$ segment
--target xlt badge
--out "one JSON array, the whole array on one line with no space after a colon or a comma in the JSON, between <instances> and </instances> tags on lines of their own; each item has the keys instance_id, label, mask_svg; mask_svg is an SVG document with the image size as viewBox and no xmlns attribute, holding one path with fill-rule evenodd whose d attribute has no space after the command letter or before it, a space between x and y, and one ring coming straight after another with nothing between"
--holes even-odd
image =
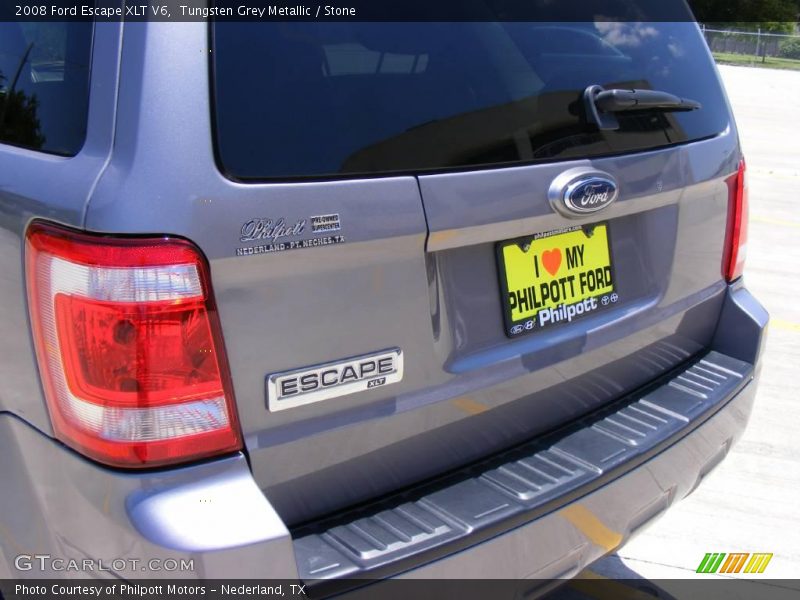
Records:
<instances>
[{"instance_id":1,"label":"xlt badge","mask_svg":"<svg viewBox=\"0 0 800 600\"><path fill-rule=\"evenodd\" d=\"M314 366L270 374L266 381L268 410L274 412L394 383L401 381L403 374L403 355L399 347L378 352Z\"/></svg>"}]
</instances>

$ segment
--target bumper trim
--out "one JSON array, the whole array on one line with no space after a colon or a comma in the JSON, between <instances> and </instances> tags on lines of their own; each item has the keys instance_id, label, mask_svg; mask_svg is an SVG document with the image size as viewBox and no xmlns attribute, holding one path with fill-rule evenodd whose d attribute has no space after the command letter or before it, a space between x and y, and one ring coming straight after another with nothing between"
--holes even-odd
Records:
<instances>
[{"instance_id":1,"label":"bumper trim","mask_svg":"<svg viewBox=\"0 0 800 600\"><path fill-rule=\"evenodd\" d=\"M360 514L346 522L333 523L293 541L300 579L336 586L335 579L393 575L503 533L567 504L635 468L703 423L729 401L753 378L753 365L713 351L670 374L656 386L631 397L564 430L469 469L446 484L419 490ZM353 582L340 581L348 588Z\"/></svg>"}]
</instances>

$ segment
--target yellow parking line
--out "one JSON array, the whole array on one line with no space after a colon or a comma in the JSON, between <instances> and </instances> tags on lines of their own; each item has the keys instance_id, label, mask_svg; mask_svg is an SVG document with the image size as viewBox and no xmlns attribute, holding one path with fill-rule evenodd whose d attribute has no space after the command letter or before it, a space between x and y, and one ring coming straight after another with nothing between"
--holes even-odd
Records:
<instances>
[{"instance_id":1,"label":"yellow parking line","mask_svg":"<svg viewBox=\"0 0 800 600\"><path fill-rule=\"evenodd\" d=\"M573 504L562 511L563 516L585 535L588 539L608 552L618 547L622 541L622 535L610 529L601 521L587 508L579 504Z\"/></svg>"},{"instance_id":2,"label":"yellow parking line","mask_svg":"<svg viewBox=\"0 0 800 600\"><path fill-rule=\"evenodd\" d=\"M586 569L579 573L576 577L576 579L602 580L609 580L609 578L605 576L595 572L590 569Z\"/></svg>"},{"instance_id":3,"label":"yellow parking line","mask_svg":"<svg viewBox=\"0 0 800 600\"><path fill-rule=\"evenodd\" d=\"M479 414L488 410L488 407L468 397L464 396L451 401L452 404L461 410L471 415Z\"/></svg>"},{"instance_id":4,"label":"yellow parking line","mask_svg":"<svg viewBox=\"0 0 800 600\"><path fill-rule=\"evenodd\" d=\"M761 223L794 228L800 228L800 222L786 220L760 216L758 215L754 215L750 217L750 221Z\"/></svg>"},{"instance_id":5,"label":"yellow parking line","mask_svg":"<svg viewBox=\"0 0 800 600\"><path fill-rule=\"evenodd\" d=\"M800 332L800 324L792 322L777 318L771 317L769 323L770 328L778 329L780 330L796 332Z\"/></svg>"}]
</instances>

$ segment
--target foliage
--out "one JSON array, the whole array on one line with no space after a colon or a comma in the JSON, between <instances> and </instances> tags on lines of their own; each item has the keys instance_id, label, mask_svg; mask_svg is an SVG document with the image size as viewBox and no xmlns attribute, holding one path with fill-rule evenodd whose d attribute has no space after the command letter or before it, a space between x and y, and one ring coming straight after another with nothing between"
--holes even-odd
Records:
<instances>
[{"instance_id":1,"label":"foliage","mask_svg":"<svg viewBox=\"0 0 800 600\"><path fill-rule=\"evenodd\" d=\"M750 30L761 27L762 31L777 33L793 33L800 13L800 0L689 0L690 5L698 21L707 24L713 23L715 27L724 28L738 28Z\"/></svg>"},{"instance_id":2,"label":"foliage","mask_svg":"<svg viewBox=\"0 0 800 600\"><path fill-rule=\"evenodd\" d=\"M793 38L782 41L779 47L778 55L785 58L800 59L800 38Z\"/></svg>"},{"instance_id":3,"label":"foliage","mask_svg":"<svg viewBox=\"0 0 800 600\"><path fill-rule=\"evenodd\" d=\"M3 82L7 82L7 78L0 72L0 140L7 143L32 148L41 148L45 141L37 114L39 106L38 100L35 95L30 96L19 90L12 91L8 89L3 90Z\"/></svg>"},{"instance_id":4,"label":"foliage","mask_svg":"<svg viewBox=\"0 0 800 600\"><path fill-rule=\"evenodd\" d=\"M762 68L768 68L790 70L800 71L800 60L774 57L765 57L764 61L757 59L751 55L728 53L714 52L713 55L717 62L721 64L726 64Z\"/></svg>"}]
</instances>

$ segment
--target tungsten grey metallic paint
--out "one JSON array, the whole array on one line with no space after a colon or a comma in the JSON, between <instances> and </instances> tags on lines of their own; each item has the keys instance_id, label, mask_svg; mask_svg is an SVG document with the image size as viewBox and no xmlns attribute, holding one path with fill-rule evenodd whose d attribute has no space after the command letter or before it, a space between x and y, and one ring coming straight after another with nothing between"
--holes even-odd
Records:
<instances>
[{"instance_id":1,"label":"tungsten grey metallic paint","mask_svg":"<svg viewBox=\"0 0 800 600\"><path fill-rule=\"evenodd\" d=\"M319 181L245 184L227 179L216 167L211 126L207 23L152 23L98 24L94 47L88 137L83 150L71 160L0 145L0 330L4 335L0 368L0 525L0 576L22 576L11 565L18 548L73 557L195 557L197 569L185 577L293 577L297 574L289 527L451 471L570 422L646 384L706 349L716 349L757 365L767 316L749 293L722 280L721 267L728 201L727 175L735 171L741 156L734 121L717 137L647 152L486 170ZM208 257L247 453L172 469L135 474L102 468L53 441L28 329L23 250L25 228L34 217L109 234L171 234L191 239ZM493 248L496 242L594 220L613 221L612 246L621 302L600 315L514 341L505 338ZM644 467L588 496L583 504L625 535L664 503L663 490L674 484L682 496L704 472L710 449L737 437L746 422L753 385L708 424ZM556 512L487 544L426 566L420 575L455 576L465 573L511 577L567 575L602 552ZM396 347L403 349L404 376L397 384L275 413L266 410L264 383L266 375ZM237 257L243 223L259 217L285 218L287 222L338 213L343 244ZM570 169L608 174L619 186L620 198L597 214L568 220L553 210L548 193L555 179ZM189 501L207 493L221 501L191 524L177 517Z\"/></svg>"}]
</instances>

